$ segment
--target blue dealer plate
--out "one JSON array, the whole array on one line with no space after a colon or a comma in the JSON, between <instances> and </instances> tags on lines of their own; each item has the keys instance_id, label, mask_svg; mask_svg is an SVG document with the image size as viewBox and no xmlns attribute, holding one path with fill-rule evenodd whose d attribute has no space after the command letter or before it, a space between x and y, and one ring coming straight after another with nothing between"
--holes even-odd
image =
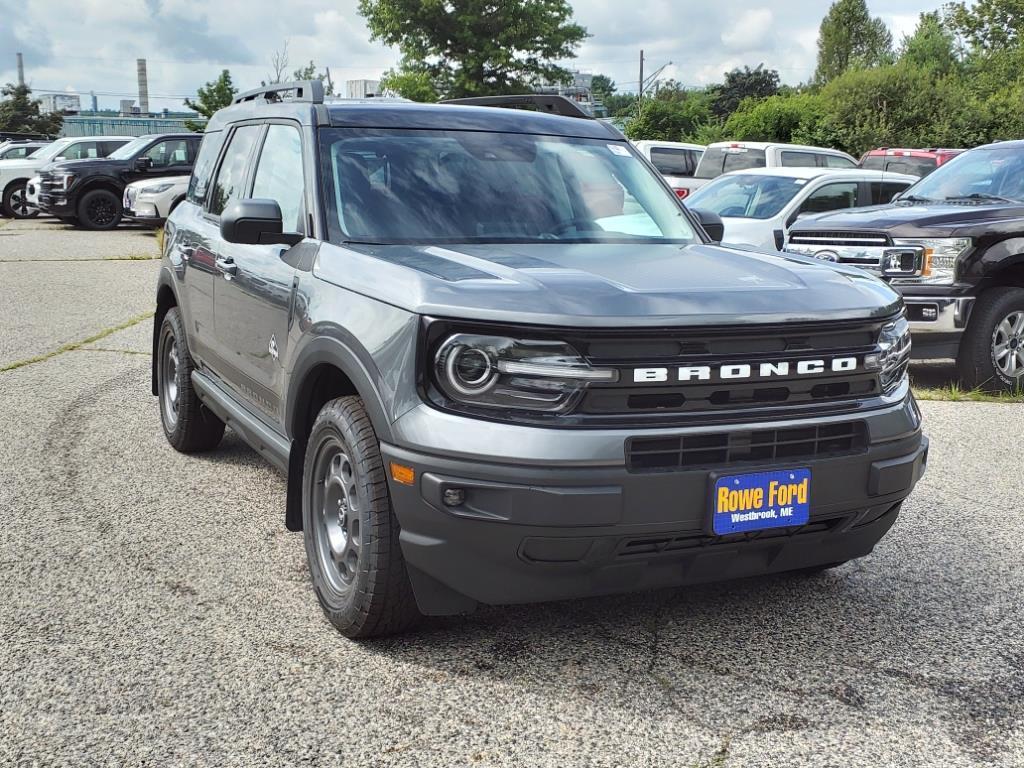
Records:
<instances>
[{"instance_id":1,"label":"blue dealer plate","mask_svg":"<svg viewBox=\"0 0 1024 768\"><path fill-rule=\"evenodd\" d=\"M772 528L804 525L808 522L810 507L810 469L803 468L777 471L721 476L715 478L712 490L711 510L714 535L724 535Z\"/></svg>"}]
</instances>

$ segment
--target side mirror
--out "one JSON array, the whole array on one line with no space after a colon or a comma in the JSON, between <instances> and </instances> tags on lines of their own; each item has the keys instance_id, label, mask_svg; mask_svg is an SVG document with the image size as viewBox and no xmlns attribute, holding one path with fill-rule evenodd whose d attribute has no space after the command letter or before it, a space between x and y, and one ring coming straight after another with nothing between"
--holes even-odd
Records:
<instances>
[{"instance_id":1,"label":"side mirror","mask_svg":"<svg viewBox=\"0 0 1024 768\"><path fill-rule=\"evenodd\" d=\"M714 212L698 209L691 209L698 219L703 228L713 242L719 243L723 240L725 232L725 226L720 216Z\"/></svg>"},{"instance_id":2,"label":"side mirror","mask_svg":"<svg viewBox=\"0 0 1024 768\"><path fill-rule=\"evenodd\" d=\"M260 245L281 244L294 245L304 240L303 234L283 231L282 212L277 201L270 199L245 199L231 202L221 215L220 229L222 238L229 243Z\"/></svg>"},{"instance_id":3,"label":"side mirror","mask_svg":"<svg viewBox=\"0 0 1024 768\"><path fill-rule=\"evenodd\" d=\"M134 168L139 171L143 171L147 170L153 166L153 159L147 156L142 156L135 159L134 164Z\"/></svg>"}]
</instances>

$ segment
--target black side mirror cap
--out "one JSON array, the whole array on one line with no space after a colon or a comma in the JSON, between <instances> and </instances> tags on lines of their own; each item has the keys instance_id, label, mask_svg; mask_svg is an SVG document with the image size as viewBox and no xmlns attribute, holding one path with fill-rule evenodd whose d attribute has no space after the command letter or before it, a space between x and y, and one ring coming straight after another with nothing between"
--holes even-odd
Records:
<instances>
[{"instance_id":1,"label":"black side mirror cap","mask_svg":"<svg viewBox=\"0 0 1024 768\"><path fill-rule=\"evenodd\" d=\"M698 219L703 228L713 242L719 243L723 240L725 232L725 227L721 217L717 214L710 211L698 209L691 209Z\"/></svg>"},{"instance_id":2,"label":"black side mirror cap","mask_svg":"<svg viewBox=\"0 0 1024 768\"><path fill-rule=\"evenodd\" d=\"M148 169L152 167L153 163L152 158L145 156L140 156L135 159L134 164L135 169L140 171Z\"/></svg>"},{"instance_id":3,"label":"black side mirror cap","mask_svg":"<svg viewBox=\"0 0 1024 768\"><path fill-rule=\"evenodd\" d=\"M272 199L248 199L230 202L226 209L222 212L220 226L221 236L225 241L238 244L264 245L279 244L295 245L305 238L301 233L283 231L282 213L278 202Z\"/></svg>"}]
</instances>

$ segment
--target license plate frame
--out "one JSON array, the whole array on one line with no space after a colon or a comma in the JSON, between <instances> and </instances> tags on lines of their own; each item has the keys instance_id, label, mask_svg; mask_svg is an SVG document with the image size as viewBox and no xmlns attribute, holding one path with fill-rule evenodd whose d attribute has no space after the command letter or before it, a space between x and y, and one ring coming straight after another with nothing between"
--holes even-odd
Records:
<instances>
[{"instance_id":1,"label":"license plate frame","mask_svg":"<svg viewBox=\"0 0 1024 768\"><path fill-rule=\"evenodd\" d=\"M709 480L708 530L712 535L719 536L801 526L809 522L811 507L811 469L806 467L762 470L743 473L710 473ZM723 487L728 494L722 496Z\"/></svg>"}]
</instances>

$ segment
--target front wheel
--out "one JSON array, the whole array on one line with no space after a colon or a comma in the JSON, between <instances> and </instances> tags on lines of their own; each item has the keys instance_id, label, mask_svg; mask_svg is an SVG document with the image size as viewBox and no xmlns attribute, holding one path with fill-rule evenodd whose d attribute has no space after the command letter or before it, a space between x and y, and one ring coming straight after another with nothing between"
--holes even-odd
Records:
<instances>
[{"instance_id":1,"label":"front wheel","mask_svg":"<svg viewBox=\"0 0 1024 768\"><path fill-rule=\"evenodd\" d=\"M393 513L378 441L360 397L348 396L326 403L313 425L307 444L303 476L302 506L304 539L313 588L328 620L344 635L351 638L364 638L397 633L409 628L419 617L399 542L399 526Z\"/></svg>"},{"instance_id":2,"label":"front wheel","mask_svg":"<svg viewBox=\"0 0 1024 768\"><path fill-rule=\"evenodd\" d=\"M998 287L986 292L977 300L961 343L958 361L959 376L964 387L971 390L978 389L993 392L1019 392L1024 386L1024 289L1013 287Z\"/></svg>"},{"instance_id":3,"label":"front wheel","mask_svg":"<svg viewBox=\"0 0 1024 768\"><path fill-rule=\"evenodd\" d=\"M78 206L78 218L83 228L91 230L109 230L115 228L120 223L122 215L121 197L106 189L97 189L84 194Z\"/></svg>"},{"instance_id":4,"label":"front wheel","mask_svg":"<svg viewBox=\"0 0 1024 768\"><path fill-rule=\"evenodd\" d=\"M35 218L39 213L38 207L27 200L27 182L21 181L10 185L4 192L2 203L3 211L6 216L17 219Z\"/></svg>"}]
</instances>

